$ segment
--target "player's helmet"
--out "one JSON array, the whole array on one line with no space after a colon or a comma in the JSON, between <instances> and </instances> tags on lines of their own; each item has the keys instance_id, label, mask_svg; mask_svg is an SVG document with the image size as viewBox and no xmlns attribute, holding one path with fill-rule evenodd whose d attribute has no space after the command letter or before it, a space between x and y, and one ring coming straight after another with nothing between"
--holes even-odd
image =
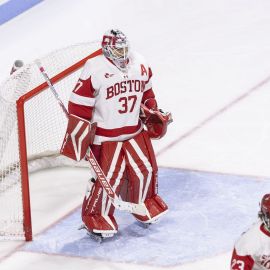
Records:
<instances>
[{"instance_id":1,"label":"player's helmet","mask_svg":"<svg viewBox=\"0 0 270 270\"><path fill-rule=\"evenodd\" d=\"M260 208L261 206L261 208L258 215L259 215L259 217L262 221L268 230L270 230L270 194L265 194L262 199L261 202Z\"/></svg>"},{"instance_id":2,"label":"player's helmet","mask_svg":"<svg viewBox=\"0 0 270 270\"><path fill-rule=\"evenodd\" d=\"M124 33L117 29L112 29L108 31L103 35L102 45L102 49L104 56L111 60L118 68L122 70L126 70L128 62L129 46L129 44L126 36Z\"/></svg>"}]
</instances>

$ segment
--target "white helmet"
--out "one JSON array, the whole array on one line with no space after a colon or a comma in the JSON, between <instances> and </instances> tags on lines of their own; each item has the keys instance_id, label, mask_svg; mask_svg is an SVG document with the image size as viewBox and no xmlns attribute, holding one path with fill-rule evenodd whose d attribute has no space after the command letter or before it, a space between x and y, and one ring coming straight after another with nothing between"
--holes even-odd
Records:
<instances>
[{"instance_id":1,"label":"white helmet","mask_svg":"<svg viewBox=\"0 0 270 270\"><path fill-rule=\"evenodd\" d=\"M105 57L106 57L114 63L120 70L125 71L127 67L128 63L129 45L126 35L124 33L117 29L112 29L108 31L103 35L102 46L102 50Z\"/></svg>"}]
</instances>

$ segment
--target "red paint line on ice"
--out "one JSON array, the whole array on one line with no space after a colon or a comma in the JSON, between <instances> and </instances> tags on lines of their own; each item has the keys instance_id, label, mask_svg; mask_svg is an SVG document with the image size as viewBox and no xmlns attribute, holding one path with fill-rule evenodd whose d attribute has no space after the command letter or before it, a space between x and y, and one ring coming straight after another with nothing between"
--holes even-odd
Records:
<instances>
[{"instance_id":1,"label":"red paint line on ice","mask_svg":"<svg viewBox=\"0 0 270 270\"><path fill-rule=\"evenodd\" d=\"M2 256L1 258L0 256L0 263L6 259L10 257L16 252L20 250L25 244L25 242L21 243L18 241L18 245L17 245L12 249L11 250L11 251L7 253L8 254Z\"/></svg>"},{"instance_id":2,"label":"red paint line on ice","mask_svg":"<svg viewBox=\"0 0 270 270\"><path fill-rule=\"evenodd\" d=\"M256 180L257 181L270 181L270 180L269 176L263 176L248 174L230 173L228 172L216 171L202 170L194 168L190 168L184 167L186 168L171 166L159 166L159 168L169 169L173 169L186 172L198 173L203 174L203 173L208 174L213 174L227 176L231 176L245 178L252 178Z\"/></svg>"},{"instance_id":3,"label":"red paint line on ice","mask_svg":"<svg viewBox=\"0 0 270 270\"><path fill-rule=\"evenodd\" d=\"M189 137L213 120L219 116L233 107L240 102L245 99L249 96L254 92L258 90L270 81L270 76L269 76L263 80L244 93L233 100L212 114L202 121L197 125L192 128L170 143L166 146L161 149L161 150L157 151L156 155L159 156L161 155L169 149L171 148L188 137Z\"/></svg>"},{"instance_id":4,"label":"red paint line on ice","mask_svg":"<svg viewBox=\"0 0 270 270\"><path fill-rule=\"evenodd\" d=\"M58 219L54 222L49 225L38 233L34 235L33 240L34 242L34 238L42 234L53 227L73 213L81 207L81 205L80 205L78 206L77 206L71 210L67 212L67 213L60 218ZM25 241L22 243L18 242L18 246L17 244L10 252L5 255L1 257L0 258L0 263L5 260L12 256L12 255L18 251L23 251L22 248L28 243ZM26 252L28 252L27 250Z\"/></svg>"},{"instance_id":5,"label":"red paint line on ice","mask_svg":"<svg viewBox=\"0 0 270 270\"><path fill-rule=\"evenodd\" d=\"M63 216L52 223L45 228L35 235L33 236L36 237L42 234L56 225L60 222L65 219L76 211L81 207L81 203L79 206L77 206L71 210L69 211L64 215Z\"/></svg>"}]
</instances>

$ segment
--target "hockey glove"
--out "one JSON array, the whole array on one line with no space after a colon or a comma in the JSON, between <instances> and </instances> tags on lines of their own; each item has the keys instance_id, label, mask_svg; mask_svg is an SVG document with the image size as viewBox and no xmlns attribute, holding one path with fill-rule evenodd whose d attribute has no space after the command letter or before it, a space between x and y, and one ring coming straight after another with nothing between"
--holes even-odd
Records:
<instances>
[{"instance_id":1,"label":"hockey glove","mask_svg":"<svg viewBox=\"0 0 270 270\"><path fill-rule=\"evenodd\" d=\"M170 112L166 112L166 113L161 110L153 110L146 107L145 105L141 104L141 108L140 117L142 121L145 125L147 129L148 135L149 133L150 138L156 139L160 139L161 138L166 134L167 130L167 126L173 121L172 116Z\"/></svg>"}]
</instances>

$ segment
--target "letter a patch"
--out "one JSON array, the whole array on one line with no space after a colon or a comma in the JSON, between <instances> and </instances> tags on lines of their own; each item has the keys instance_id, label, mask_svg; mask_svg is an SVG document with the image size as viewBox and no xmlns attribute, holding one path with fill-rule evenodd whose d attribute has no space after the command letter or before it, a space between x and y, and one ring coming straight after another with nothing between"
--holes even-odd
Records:
<instances>
[{"instance_id":1,"label":"letter a patch","mask_svg":"<svg viewBox=\"0 0 270 270\"><path fill-rule=\"evenodd\" d=\"M145 73L147 76L147 71L143 64L141 64L141 75L143 76Z\"/></svg>"}]
</instances>

